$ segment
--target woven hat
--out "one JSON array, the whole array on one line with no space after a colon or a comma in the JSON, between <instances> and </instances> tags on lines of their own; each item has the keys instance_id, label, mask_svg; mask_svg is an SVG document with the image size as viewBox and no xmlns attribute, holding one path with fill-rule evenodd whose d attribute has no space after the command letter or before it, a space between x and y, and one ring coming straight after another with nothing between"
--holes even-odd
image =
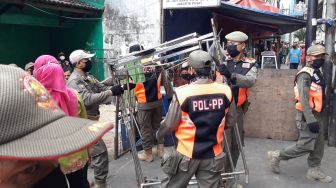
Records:
<instances>
[{"instance_id":1,"label":"woven hat","mask_svg":"<svg viewBox=\"0 0 336 188\"><path fill-rule=\"evenodd\" d=\"M202 50L196 50L192 52L191 52L188 59L188 62L191 67L195 69L205 68L206 67L211 67L212 58L211 57L208 52L206 52Z\"/></svg>"},{"instance_id":2,"label":"woven hat","mask_svg":"<svg viewBox=\"0 0 336 188\"><path fill-rule=\"evenodd\" d=\"M46 160L58 158L72 153L88 147L97 142L109 129L113 128L113 124L96 122L85 119L76 118L67 116L59 109L45 88L40 83L27 73L21 69L6 65L0 65L0 134L0 159L25 160Z\"/></svg>"}]
</instances>

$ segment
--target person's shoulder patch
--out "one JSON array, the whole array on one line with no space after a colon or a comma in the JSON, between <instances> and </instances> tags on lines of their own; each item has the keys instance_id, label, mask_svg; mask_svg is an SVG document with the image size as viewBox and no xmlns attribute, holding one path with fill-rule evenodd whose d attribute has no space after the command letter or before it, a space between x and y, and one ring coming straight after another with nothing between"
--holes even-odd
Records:
<instances>
[{"instance_id":1,"label":"person's shoulder patch","mask_svg":"<svg viewBox=\"0 0 336 188\"><path fill-rule=\"evenodd\" d=\"M246 62L242 64L242 67L245 68L249 69L251 65L250 63Z\"/></svg>"}]
</instances>

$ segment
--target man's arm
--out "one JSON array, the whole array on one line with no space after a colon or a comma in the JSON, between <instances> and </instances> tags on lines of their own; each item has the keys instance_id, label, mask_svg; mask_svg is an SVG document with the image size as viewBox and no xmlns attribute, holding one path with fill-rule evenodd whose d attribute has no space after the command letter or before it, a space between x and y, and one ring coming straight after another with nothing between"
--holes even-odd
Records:
<instances>
[{"instance_id":1,"label":"man's arm","mask_svg":"<svg viewBox=\"0 0 336 188\"><path fill-rule=\"evenodd\" d=\"M106 86L113 86L114 84L112 77L110 77L100 82L100 84L102 84Z\"/></svg>"},{"instance_id":2,"label":"man's arm","mask_svg":"<svg viewBox=\"0 0 336 188\"><path fill-rule=\"evenodd\" d=\"M166 92L166 95L167 99L172 99L174 93L172 85L170 84L168 79L167 78L166 72L163 70L161 74L162 78L162 82Z\"/></svg>"},{"instance_id":3,"label":"man's arm","mask_svg":"<svg viewBox=\"0 0 336 188\"><path fill-rule=\"evenodd\" d=\"M168 113L167 113L165 118L161 123L161 125L157 133L156 134L157 139L160 140L160 138L163 138L167 133L172 132L177 129L178 126L180 122L182 114L179 103L175 96L174 96L169 107Z\"/></svg>"},{"instance_id":4,"label":"man's arm","mask_svg":"<svg viewBox=\"0 0 336 188\"><path fill-rule=\"evenodd\" d=\"M112 100L112 92L111 90L107 90L100 93L93 93L89 91L85 88L85 84L79 80L70 80L72 81L68 82L68 87L75 89L81 96L84 102L85 106L89 106L93 105L110 103Z\"/></svg>"},{"instance_id":5,"label":"man's arm","mask_svg":"<svg viewBox=\"0 0 336 188\"><path fill-rule=\"evenodd\" d=\"M101 82L99 82L96 78L92 78L95 79L96 82L95 83L96 87L98 87L98 90L101 92L109 90L113 89L112 88L112 79L108 79Z\"/></svg>"},{"instance_id":6,"label":"man's arm","mask_svg":"<svg viewBox=\"0 0 336 188\"><path fill-rule=\"evenodd\" d=\"M301 106L302 104L303 114L308 124L310 123L317 122L317 121L312 112L312 110L309 103L309 92L311 84L311 80L310 76L306 73L301 73L300 75L299 73L297 80L297 84L300 100Z\"/></svg>"},{"instance_id":7,"label":"man's arm","mask_svg":"<svg viewBox=\"0 0 336 188\"><path fill-rule=\"evenodd\" d=\"M257 78L257 70L256 66L253 66L250 70L246 75L242 75L234 73L232 73L231 78L231 79L235 80L235 83L232 85L240 86L238 87L244 88L248 88L252 87L255 83Z\"/></svg>"}]
</instances>

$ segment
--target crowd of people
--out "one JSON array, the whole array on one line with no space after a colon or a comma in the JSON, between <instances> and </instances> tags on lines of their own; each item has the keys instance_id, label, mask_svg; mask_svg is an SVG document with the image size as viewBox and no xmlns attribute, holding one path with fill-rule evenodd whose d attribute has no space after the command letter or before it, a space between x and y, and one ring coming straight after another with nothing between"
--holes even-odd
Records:
<instances>
[{"instance_id":1,"label":"crowd of people","mask_svg":"<svg viewBox=\"0 0 336 188\"><path fill-rule=\"evenodd\" d=\"M189 54L188 61L181 69L180 74L185 81L175 90L175 95L163 70L159 68L143 68L144 79L141 83L133 79L131 84L125 85L114 84L111 77L101 82L89 73L92 67L91 58L95 56L82 50L76 50L71 53L68 62L64 53L60 53L57 59L50 55L42 55L33 62L27 64L24 70L10 65L0 65L0 91L7 91L0 94L0 130L2 135L0 139L0 188L44 187L57 188L69 187L82 188L93 186L100 188L108 187L107 179L109 163L107 149L102 137L106 132L113 128L113 123L99 122L100 116L99 105L111 103L113 96L122 95L126 89L133 90L137 103L137 119L142 137L144 151L138 153L139 160L150 162L154 161L154 154L162 159L162 169L168 176L162 181L163 187L186 187L195 174L199 187L244 187L231 179L222 182L221 173L234 172L240 153L239 147L233 127L237 125L242 143L244 143L244 125L243 118L249 107L249 88L253 87L257 79L257 66L255 60L245 57L245 51L247 47L248 36L239 30L225 35L228 56L225 64L218 65L215 73L213 69L213 58L207 51L197 50ZM299 71L295 79L295 94L297 114L296 118L300 136L296 144L281 150L271 151L267 153L271 169L275 174L280 172L280 161L287 160L309 154L308 161L309 169L306 175L308 179L328 183L332 181L332 177L326 175L320 168L324 150L323 127L319 118L324 106L324 79L319 69L324 63L325 48L320 45L313 45L306 52L306 66ZM296 64L300 63L303 53L294 44L288 53L291 68L297 68ZM164 150L163 141L166 134L173 134L177 140L176 148L169 152ZM165 86L167 97L170 103L168 112L162 121L162 95L160 89L161 85ZM89 183L87 177L89 162L94 172L94 183ZM131 46L129 52L144 51L141 45ZM229 139L229 148L223 147L224 131ZM138 53L148 62L151 52ZM233 165L229 162L227 154L230 148ZM152 149L156 143L156 150Z\"/></svg>"},{"instance_id":2,"label":"crowd of people","mask_svg":"<svg viewBox=\"0 0 336 188\"><path fill-rule=\"evenodd\" d=\"M289 65L289 68L292 69L298 69L299 64L300 65L303 65L305 61L305 44L302 42L296 43L298 42L294 42L290 49L289 43L282 43L279 52L279 60L280 64L285 64Z\"/></svg>"}]
</instances>

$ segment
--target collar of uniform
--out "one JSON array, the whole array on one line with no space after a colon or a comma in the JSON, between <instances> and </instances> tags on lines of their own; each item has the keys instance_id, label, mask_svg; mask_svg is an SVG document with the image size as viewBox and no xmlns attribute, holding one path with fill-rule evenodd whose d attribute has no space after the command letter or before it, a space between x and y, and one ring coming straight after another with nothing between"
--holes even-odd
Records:
<instances>
[{"instance_id":1,"label":"collar of uniform","mask_svg":"<svg viewBox=\"0 0 336 188\"><path fill-rule=\"evenodd\" d=\"M241 57L237 60L234 59L236 58L232 58L231 60L236 63L242 61L244 61L245 57L245 55L244 54L240 55L237 55Z\"/></svg>"},{"instance_id":2,"label":"collar of uniform","mask_svg":"<svg viewBox=\"0 0 336 188\"><path fill-rule=\"evenodd\" d=\"M193 82L190 84L205 84L212 83L214 82L210 79L198 78Z\"/></svg>"},{"instance_id":3,"label":"collar of uniform","mask_svg":"<svg viewBox=\"0 0 336 188\"><path fill-rule=\"evenodd\" d=\"M86 72L83 76L79 71L78 72L75 68L72 74L74 74L78 77L82 78L82 79L86 80L88 76L88 75Z\"/></svg>"},{"instance_id":4,"label":"collar of uniform","mask_svg":"<svg viewBox=\"0 0 336 188\"><path fill-rule=\"evenodd\" d=\"M306 67L313 68L314 69L311 64L310 65L307 61Z\"/></svg>"}]
</instances>

